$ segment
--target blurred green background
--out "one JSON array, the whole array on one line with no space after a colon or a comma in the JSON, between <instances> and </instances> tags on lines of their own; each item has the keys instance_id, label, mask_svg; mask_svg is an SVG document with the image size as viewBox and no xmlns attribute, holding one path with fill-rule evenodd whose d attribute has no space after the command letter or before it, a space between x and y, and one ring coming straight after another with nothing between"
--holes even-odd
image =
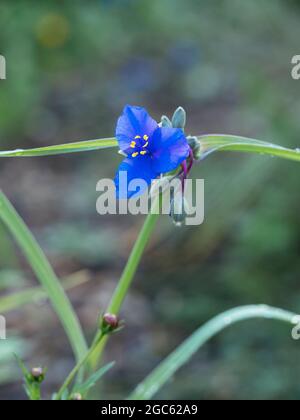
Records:
<instances>
[{"instance_id":1,"label":"blurred green background","mask_svg":"<svg viewBox=\"0 0 300 420\"><path fill-rule=\"evenodd\" d=\"M158 120L162 113L170 115L179 104L188 111L188 133L197 134L217 132L246 135L293 147L300 146L300 83L291 78L291 57L299 53L300 2L284 0L153 0L43 1L0 1L0 51L7 59L7 81L0 81L0 149L38 147L72 141L113 136L116 119L126 103L145 106ZM267 157L223 153L211 156L193 170L193 176L206 179L206 220L203 226L176 229L167 217L162 218L142 263L122 313L127 327L111 340L106 361L116 360L116 365L96 392L97 398L122 398L173 349L201 324L222 311L242 304L263 303L281 307L300 313L299 164ZM75 274L87 282L69 292L89 339L93 336L99 311L104 310L142 222L142 217L98 216L95 209L97 180L112 176L121 158L114 149L96 152L55 157L0 160L0 185L29 225L61 278ZM287 326L260 319L232 327L207 345L156 397L165 399L299 399L300 345L292 340ZM25 399L11 352L16 351L32 366L43 364L49 368L45 391L47 397L61 382L73 364L71 350L55 315L45 299L7 313L8 340L0 343L0 399ZM0 225L0 292L2 296L37 285L37 281L20 253Z\"/></svg>"}]
</instances>

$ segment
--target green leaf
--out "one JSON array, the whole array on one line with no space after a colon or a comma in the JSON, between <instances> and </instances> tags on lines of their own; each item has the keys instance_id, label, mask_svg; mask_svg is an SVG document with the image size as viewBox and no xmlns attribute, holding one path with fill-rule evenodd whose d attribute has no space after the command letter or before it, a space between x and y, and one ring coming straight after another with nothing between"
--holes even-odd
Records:
<instances>
[{"instance_id":1,"label":"green leaf","mask_svg":"<svg viewBox=\"0 0 300 420\"><path fill-rule=\"evenodd\" d=\"M24 384L23 384L26 394L30 400L39 400L41 399L40 388L39 384L37 384L33 383L30 372L29 371L26 367L24 363L21 359L17 354L14 354L15 357L20 368L22 372Z\"/></svg>"},{"instance_id":2,"label":"green leaf","mask_svg":"<svg viewBox=\"0 0 300 420\"><path fill-rule=\"evenodd\" d=\"M300 161L300 149L291 149L279 146L271 143L258 140L239 136L217 134L219 135L209 135L197 136L201 144L202 159L206 157L210 154L216 151L232 151L263 154L266 154L296 161ZM53 146L31 149L20 149L9 151L4 151L0 152L0 157L25 157L46 156L89 151L93 151L106 148L117 147L119 142L114 138L109 138L105 139L102 139L76 142Z\"/></svg>"},{"instance_id":3,"label":"green leaf","mask_svg":"<svg viewBox=\"0 0 300 420\"><path fill-rule=\"evenodd\" d=\"M101 368L89 377L83 384L79 385L75 385L74 390L74 392L82 394L84 394L91 388L96 385L97 382L114 366L115 362L111 362Z\"/></svg>"},{"instance_id":4,"label":"green leaf","mask_svg":"<svg viewBox=\"0 0 300 420\"><path fill-rule=\"evenodd\" d=\"M34 288L29 288L23 291L14 293L0 298L0 313L4 314L10 311L18 309L23 306L29 303L42 301L43 299L47 298L47 294L43 287L32 287ZM70 276L64 281L62 283L63 288L67 291L76 287L83 284L89 280L84 271L81 271Z\"/></svg>"},{"instance_id":5,"label":"green leaf","mask_svg":"<svg viewBox=\"0 0 300 420\"><path fill-rule=\"evenodd\" d=\"M18 364L22 372L24 378L26 379L30 374L30 372L29 372L21 358L15 353L14 352L14 357L15 357Z\"/></svg>"},{"instance_id":6,"label":"green leaf","mask_svg":"<svg viewBox=\"0 0 300 420\"><path fill-rule=\"evenodd\" d=\"M22 250L37 277L44 288L65 330L77 360L80 360L87 353L87 345L83 333L77 317L60 283L46 257L42 250L28 228L4 194L0 190L0 218L11 233Z\"/></svg>"},{"instance_id":7,"label":"green leaf","mask_svg":"<svg viewBox=\"0 0 300 420\"><path fill-rule=\"evenodd\" d=\"M58 398L63 401L70 400L71 395L69 393L68 389L65 389L62 393L60 398ZM57 398L57 393L53 393L55 394L52 394L51 400L55 400L59 399Z\"/></svg>"},{"instance_id":8,"label":"green leaf","mask_svg":"<svg viewBox=\"0 0 300 420\"><path fill-rule=\"evenodd\" d=\"M253 139L230 135L205 135L197 137L201 145L201 157L202 159L214 152L219 151L230 151L263 154L279 157L296 161L300 161L300 149L291 149L283 147L270 143Z\"/></svg>"},{"instance_id":9,"label":"green leaf","mask_svg":"<svg viewBox=\"0 0 300 420\"><path fill-rule=\"evenodd\" d=\"M66 144L51 146L44 147L31 149L19 149L8 151L4 151L0 152L0 157L30 157L45 156L65 154L70 153L92 151L108 148L115 147L118 145L116 138L106 138L108 139L103 139L84 141L70 143Z\"/></svg>"},{"instance_id":10,"label":"green leaf","mask_svg":"<svg viewBox=\"0 0 300 420\"><path fill-rule=\"evenodd\" d=\"M254 318L263 318L283 321L295 325L299 324L300 317L295 314L281 309L269 307L264 305L252 305L248 306L240 307L228 311L216 317L200 328L186 340L162 362L150 374L134 391L129 397L130 400L145 400L150 399L171 379L178 369L188 362L193 355L210 339L226 328L237 322Z\"/></svg>"}]
</instances>

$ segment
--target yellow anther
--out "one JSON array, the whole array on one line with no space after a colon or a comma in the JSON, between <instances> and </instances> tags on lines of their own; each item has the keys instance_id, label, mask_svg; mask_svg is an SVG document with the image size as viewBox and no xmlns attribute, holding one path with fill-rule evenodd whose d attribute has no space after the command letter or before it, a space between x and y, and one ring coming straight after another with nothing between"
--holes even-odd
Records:
<instances>
[{"instance_id":1,"label":"yellow anther","mask_svg":"<svg viewBox=\"0 0 300 420\"><path fill-rule=\"evenodd\" d=\"M136 152L132 154L133 159L134 158L140 154L137 152Z\"/></svg>"},{"instance_id":2,"label":"yellow anther","mask_svg":"<svg viewBox=\"0 0 300 420\"><path fill-rule=\"evenodd\" d=\"M146 151L142 151L141 150L140 155L144 155L148 152Z\"/></svg>"},{"instance_id":3,"label":"yellow anther","mask_svg":"<svg viewBox=\"0 0 300 420\"><path fill-rule=\"evenodd\" d=\"M149 138L147 135L144 135L143 138L146 142Z\"/></svg>"},{"instance_id":4,"label":"yellow anther","mask_svg":"<svg viewBox=\"0 0 300 420\"><path fill-rule=\"evenodd\" d=\"M148 146L149 142L147 141L143 146L143 148L146 148Z\"/></svg>"},{"instance_id":5,"label":"yellow anther","mask_svg":"<svg viewBox=\"0 0 300 420\"><path fill-rule=\"evenodd\" d=\"M142 136L139 135L135 136L135 139L141 139L141 137Z\"/></svg>"},{"instance_id":6,"label":"yellow anther","mask_svg":"<svg viewBox=\"0 0 300 420\"><path fill-rule=\"evenodd\" d=\"M131 149L132 148L135 148L136 146L136 142L134 141L133 140L130 144Z\"/></svg>"}]
</instances>

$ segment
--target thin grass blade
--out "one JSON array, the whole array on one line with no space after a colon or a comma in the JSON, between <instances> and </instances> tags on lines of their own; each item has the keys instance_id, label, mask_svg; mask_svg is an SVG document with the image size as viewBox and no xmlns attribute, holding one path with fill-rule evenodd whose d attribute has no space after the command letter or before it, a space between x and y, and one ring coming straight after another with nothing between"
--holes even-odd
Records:
<instances>
[{"instance_id":1,"label":"thin grass blade","mask_svg":"<svg viewBox=\"0 0 300 420\"><path fill-rule=\"evenodd\" d=\"M16 292L6 296L0 298L0 313L3 315L11 311L19 309L25 305L31 303L37 303L47 298L47 294L43 287L32 287L19 292ZM89 278L83 270L70 276L61 283L65 291L70 290L87 282Z\"/></svg>"},{"instance_id":2,"label":"thin grass blade","mask_svg":"<svg viewBox=\"0 0 300 420\"><path fill-rule=\"evenodd\" d=\"M7 198L0 190L0 219L6 226L22 250L37 277L47 293L53 307L61 322L68 337L77 360L79 360L87 353L87 346L80 324L69 300L45 255L30 231Z\"/></svg>"},{"instance_id":3,"label":"thin grass blade","mask_svg":"<svg viewBox=\"0 0 300 420\"><path fill-rule=\"evenodd\" d=\"M260 318L283 321L292 325L298 325L300 317L293 313L281 309L269 307L264 305L251 305L233 309L223 313L216 317L200 328L187 339L153 370L153 372L142 382L141 382L128 399L133 400L147 400L152 398L173 376L182 366L186 364L195 353L209 340L217 334L235 323L246 320L256 318Z\"/></svg>"},{"instance_id":4,"label":"thin grass blade","mask_svg":"<svg viewBox=\"0 0 300 420\"><path fill-rule=\"evenodd\" d=\"M210 154L217 151L231 151L251 153L266 154L296 161L300 161L300 149L291 149L267 142L249 138L232 135L213 134L209 135L197 136L201 143L202 158L206 157ZM109 138L105 139L101 139L75 142L59 145L30 149L19 149L0 152L0 157L25 157L46 156L80 152L93 151L108 148L117 147L119 142L114 138Z\"/></svg>"},{"instance_id":5,"label":"thin grass blade","mask_svg":"<svg viewBox=\"0 0 300 420\"><path fill-rule=\"evenodd\" d=\"M203 159L214 152L219 151L230 151L252 153L269 155L300 162L300 149L291 149L270 143L249 138L230 135L223 135L204 135L198 137L201 145L202 159Z\"/></svg>"},{"instance_id":6,"label":"thin grass blade","mask_svg":"<svg viewBox=\"0 0 300 420\"><path fill-rule=\"evenodd\" d=\"M114 147L118 145L116 138L106 138L108 139L103 139L84 141L70 143L58 145L29 149L19 149L8 151L0 151L0 157L28 157L47 156L65 154L71 153L92 151Z\"/></svg>"}]
</instances>

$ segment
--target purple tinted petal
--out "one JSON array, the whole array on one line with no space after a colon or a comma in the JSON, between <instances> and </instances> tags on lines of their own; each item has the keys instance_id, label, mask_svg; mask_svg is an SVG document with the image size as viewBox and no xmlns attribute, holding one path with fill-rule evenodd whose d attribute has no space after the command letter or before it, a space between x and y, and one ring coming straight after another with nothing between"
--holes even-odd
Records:
<instances>
[{"instance_id":1,"label":"purple tinted petal","mask_svg":"<svg viewBox=\"0 0 300 420\"><path fill-rule=\"evenodd\" d=\"M140 195L145 191L148 185L150 185L151 181L157 177L157 173L153 169L151 156L147 155L148 156L139 156L135 158L126 158L120 165L117 173L115 178L116 192L117 198L122 199ZM134 191L128 191L129 184L132 180L136 180L138 179L145 181L144 185L138 188L135 187ZM127 179L124 181L124 172Z\"/></svg>"},{"instance_id":2,"label":"purple tinted petal","mask_svg":"<svg viewBox=\"0 0 300 420\"><path fill-rule=\"evenodd\" d=\"M190 149L186 138L182 130L178 129L163 127L156 130L149 145L149 150L152 155L153 159L153 166L154 170L158 173L165 173L171 171L175 169L188 157Z\"/></svg>"},{"instance_id":3,"label":"purple tinted petal","mask_svg":"<svg viewBox=\"0 0 300 420\"><path fill-rule=\"evenodd\" d=\"M126 105L121 116L118 120L116 130L116 137L119 143L119 146L122 151L126 151L130 148L130 144L136 136L148 135L150 138L158 126L157 122L151 118L145 108L139 107Z\"/></svg>"}]
</instances>

